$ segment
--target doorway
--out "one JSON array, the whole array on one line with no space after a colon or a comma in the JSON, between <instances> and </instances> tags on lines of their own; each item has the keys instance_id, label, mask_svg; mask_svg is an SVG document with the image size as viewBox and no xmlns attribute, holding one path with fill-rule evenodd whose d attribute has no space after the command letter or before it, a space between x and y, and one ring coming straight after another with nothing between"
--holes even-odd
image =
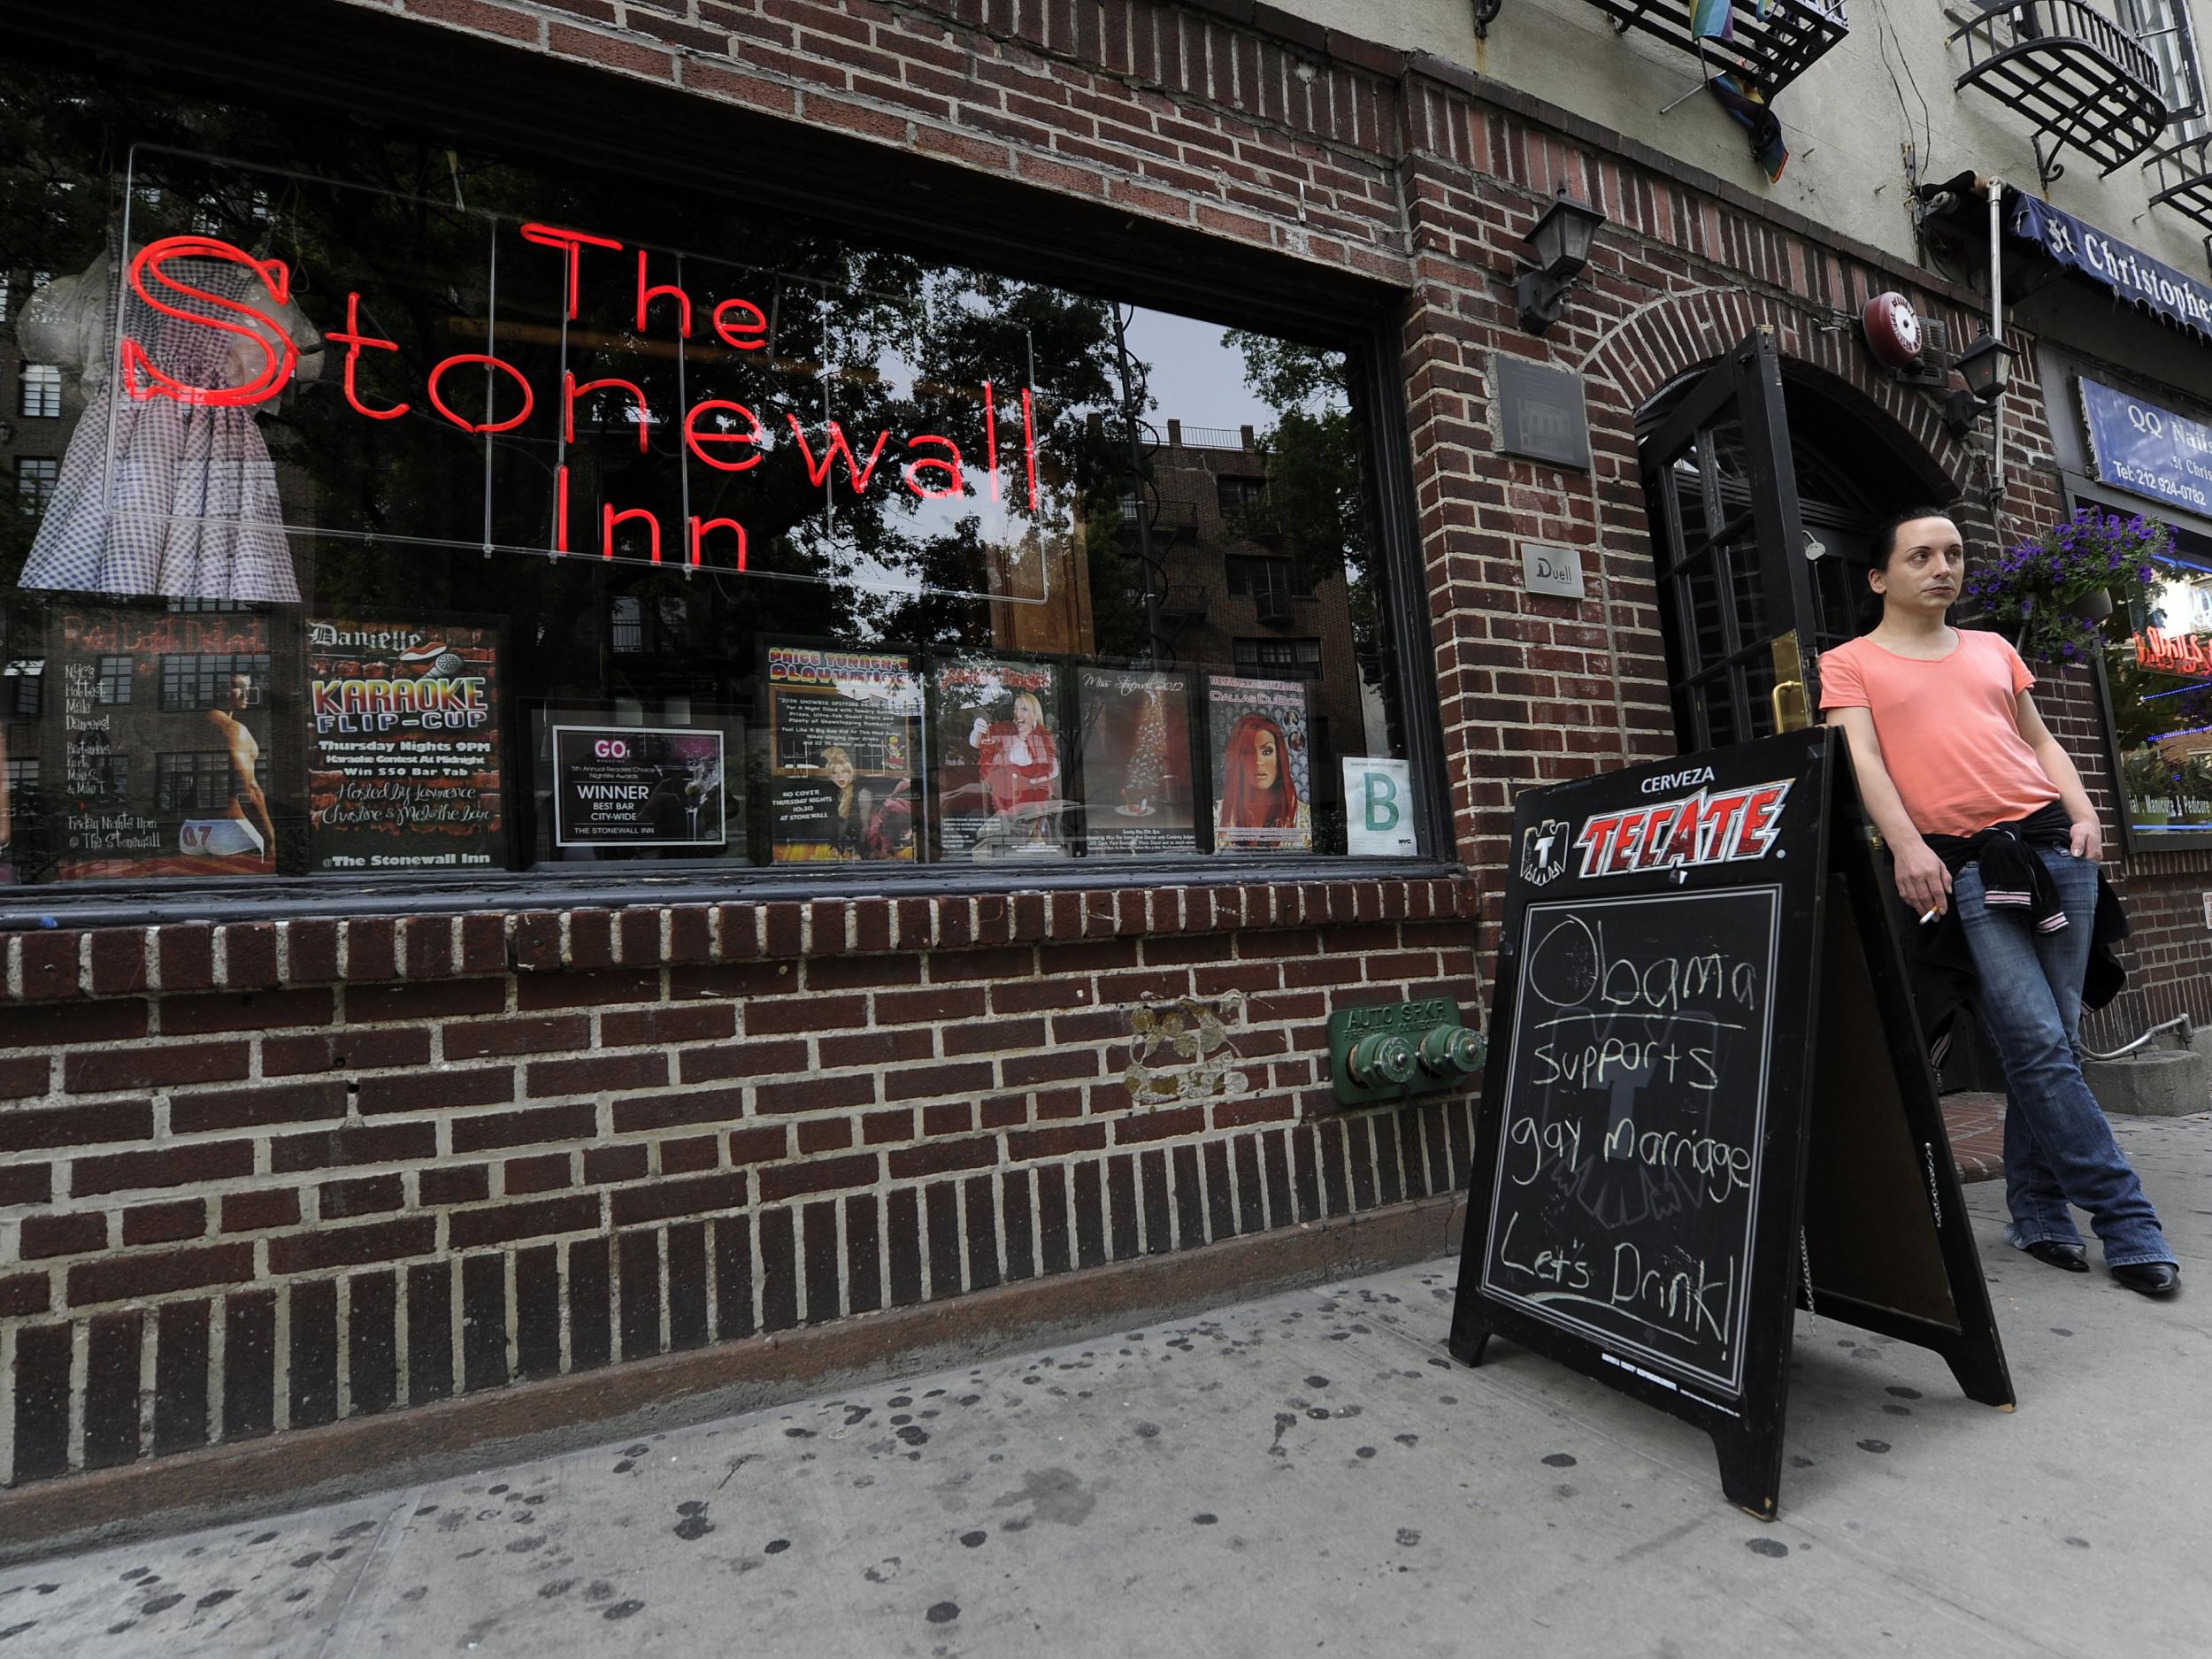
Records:
<instances>
[{"instance_id":1,"label":"doorway","mask_svg":"<svg viewBox=\"0 0 2212 1659\"><path fill-rule=\"evenodd\" d=\"M1957 491L1933 460L1873 411L1853 407L1849 394L1786 371L1769 334L1756 330L1721 359L1663 389L1639 414L1638 433L1678 748L1684 754L1747 741L1817 722L1817 654L1855 637L1874 620L1874 603L1866 581L1873 530L1891 512L1916 503L1947 503ZM1969 1010L1962 1014L1939 1075L1942 1090L2003 1088L2001 1067Z\"/></svg>"},{"instance_id":2,"label":"doorway","mask_svg":"<svg viewBox=\"0 0 2212 1659\"><path fill-rule=\"evenodd\" d=\"M1816 720L1816 654L1855 636L1871 618L1866 578L1872 530L1892 511L1920 502L1947 502L1956 491L1932 459L1872 410L1852 407L1851 394L1820 383L1782 362L1770 334L1758 329L1718 360L1663 389L1639 412L1638 433L1678 748L1685 753L1744 741Z\"/></svg>"}]
</instances>

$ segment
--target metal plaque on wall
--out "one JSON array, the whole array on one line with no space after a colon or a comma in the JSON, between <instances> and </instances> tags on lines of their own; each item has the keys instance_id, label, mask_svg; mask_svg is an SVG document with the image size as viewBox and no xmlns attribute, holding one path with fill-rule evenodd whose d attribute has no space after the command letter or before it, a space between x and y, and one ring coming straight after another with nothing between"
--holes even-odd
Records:
<instances>
[{"instance_id":1,"label":"metal plaque on wall","mask_svg":"<svg viewBox=\"0 0 2212 1659\"><path fill-rule=\"evenodd\" d=\"M1571 371L1548 367L1501 353L1495 359L1494 403L1498 450L1587 472L1591 467L1591 455L1584 391L1580 377Z\"/></svg>"}]
</instances>

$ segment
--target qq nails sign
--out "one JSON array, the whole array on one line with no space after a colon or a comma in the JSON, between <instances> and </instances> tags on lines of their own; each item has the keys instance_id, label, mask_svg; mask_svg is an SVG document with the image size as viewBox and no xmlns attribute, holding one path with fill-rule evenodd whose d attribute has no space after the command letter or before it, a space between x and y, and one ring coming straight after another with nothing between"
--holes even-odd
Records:
<instances>
[{"instance_id":1,"label":"qq nails sign","mask_svg":"<svg viewBox=\"0 0 2212 1659\"><path fill-rule=\"evenodd\" d=\"M1583 821L1572 844L1582 855L1578 872L1582 879L1630 875L1658 870L1694 868L1764 858L1775 846L1792 780L1786 779L1709 794L1702 787L1687 795L1620 811L1594 814ZM1662 785L1712 777L1709 769L1652 780Z\"/></svg>"},{"instance_id":2,"label":"qq nails sign","mask_svg":"<svg viewBox=\"0 0 2212 1659\"><path fill-rule=\"evenodd\" d=\"M294 273L280 259L260 260L230 242L203 235L180 235L150 242L129 264L127 280L139 299L165 318L249 341L262 357L262 371L244 385L203 388L166 372L136 338L120 342L120 373L126 394L136 402L161 398L195 405L253 406L278 397L295 376L297 347L279 319L249 302L210 293L169 266L183 261L223 260L246 268L278 306L289 298ZM578 318L588 249L595 265L634 251L634 323L641 334L659 315L688 341L701 326L731 351L752 352L768 346L769 317L752 300L730 296L695 308L692 296L679 284L652 281L650 252L588 233L531 223L518 227L523 241L553 250L564 262L566 316ZM904 438L902 457L884 466L893 433L882 429L864 455L833 419L818 449L797 414L783 417L812 488L835 490L838 470L856 499L880 475L928 502L967 494L965 460L954 437L920 432ZM518 429L538 417L539 391L519 368L493 354L470 352L448 356L428 369L421 390L431 410L465 434L496 434ZM680 413L682 443L691 460L718 472L741 474L762 464L772 423L742 403L713 397L692 403ZM342 384L345 403L365 419L388 422L412 412L412 401L369 401L361 383L364 352L400 352L399 342L364 331L358 290L347 293L345 328L326 332L326 340L346 347ZM574 442L577 399L602 391L627 396L642 450L649 449L650 426L667 423L634 380L612 376L582 382L565 370L557 388L542 388L565 442ZM681 561L695 568L708 563L710 540L717 568L745 572L749 563L747 530L733 518L691 516L687 522ZM473 420L446 402L442 385L449 373L471 365L505 378L519 403L503 419ZM648 528L651 565L663 564L663 525L655 511L602 506L596 553L614 560L617 529L634 519ZM1030 513L1040 508L1039 457L1032 389L1019 390L1022 479ZM1002 500L998 395L993 381L983 382L983 439L991 501ZM568 467L556 468L555 553L572 554ZM180 297L239 319L178 305Z\"/></svg>"}]
</instances>

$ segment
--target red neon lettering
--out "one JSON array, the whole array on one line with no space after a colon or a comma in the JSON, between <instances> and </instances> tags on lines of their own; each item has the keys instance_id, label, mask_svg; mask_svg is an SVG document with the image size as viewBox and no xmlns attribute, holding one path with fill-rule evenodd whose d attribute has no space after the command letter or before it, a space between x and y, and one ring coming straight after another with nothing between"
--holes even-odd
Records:
<instances>
[{"instance_id":1,"label":"red neon lettering","mask_svg":"<svg viewBox=\"0 0 2212 1659\"><path fill-rule=\"evenodd\" d=\"M628 392L634 401L639 449L641 455L649 452L649 429L652 419L645 395L634 382L617 378L610 378L578 384L572 373L565 371L563 378L563 430L565 442L572 445L576 442L574 416L576 398L601 389L619 389Z\"/></svg>"},{"instance_id":2,"label":"red neon lettering","mask_svg":"<svg viewBox=\"0 0 2212 1659\"><path fill-rule=\"evenodd\" d=\"M744 405L725 400L707 400L693 406L686 414L683 427L684 442L694 456L703 464L725 472L742 472L758 465L764 457L757 451L739 461L719 460L709 452L706 446L717 444L740 444L757 446L764 441L764 431L756 415ZM700 419L710 411L729 411L743 418L749 426L749 432L699 431Z\"/></svg>"},{"instance_id":3,"label":"red neon lettering","mask_svg":"<svg viewBox=\"0 0 2212 1659\"><path fill-rule=\"evenodd\" d=\"M396 342L359 334L358 308L360 294L351 291L347 299L347 324L345 331L329 331L325 338L349 346L343 371L343 395L351 408L371 419L384 420L396 419L409 412L412 405L405 403L386 410L371 409L359 399L357 384L357 366L363 347L371 346L396 352L399 349Z\"/></svg>"},{"instance_id":4,"label":"red neon lettering","mask_svg":"<svg viewBox=\"0 0 2212 1659\"><path fill-rule=\"evenodd\" d=\"M834 460L842 454L853 492L856 496L864 492L889 435L887 430L880 433L864 466L858 465L838 422L828 422L828 442L818 465L805 438L801 424L795 414L786 415L800 449L811 484L819 488L828 480Z\"/></svg>"},{"instance_id":5,"label":"red neon lettering","mask_svg":"<svg viewBox=\"0 0 2212 1659\"><path fill-rule=\"evenodd\" d=\"M1025 385L1022 394L1025 449L1026 460L1029 507L1033 515L1038 507L1037 453L1033 427L1031 389Z\"/></svg>"},{"instance_id":6,"label":"red neon lettering","mask_svg":"<svg viewBox=\"0 0 2212 1659\"><path fill-rule=\"evenodd\" d=\"M716 529L726 528L734 531L738 540L737 555L734 569L741 573L748 569L748 537L743 526L733 518L718 518L703 520L696 515L689 518L689 564L695 567L701 565L703 538L707 533Z\"/></svg>"},{"instance_id":7,"label":"red neon lettering","mask_svg":"<svg viewBox=\"0 0 2212 1659\"><path fill-rule=\"evenodd\" d=\"M616 526L629 519L642 518L650 527L650 561L656 565L662 563L661 530L657 515L649 510L641 508L617 510L610 503L603 506L603 558L611 560L615 557L614 541Z\"/></svg>"},{"instance_id":8,"label":"red neon lettering","mask_svg":"<svg viewBox=\"0 0 2212 1659\"><path fill-rule=\"evenodd\" d=\"M923 445L940 445L949 453L949 458L939 456L926 456L908 464L902 470L906 483L918 497L926 500L957 497L964 495L964 483L960 450L951 439L933 434L922 434L908 440L909 450ZM936 468L946 475L946 486L937 488L926 488L919 476L923 468Z\"/></svg>"},{"instance_id":9,"label":"red neon lettering","mask_svg":"<svg viewBox=\"0 0 2212 1659\"><path fill-rule=\"evenodd\" d=\"M569 468L565 464L557 468L556 539L556 552L565 555L569 552L568 535L570 483Z\"/></svg>"},{"instance_id":10,"label":"red neon lettering","mask_svg":"<svg viewBox=\"0 0 2212 1659\"><path fill-rule=\"evenodd\" d=\"M567 250L566 289L566 314L572 320L578 317L580 309L580 250L586 244L619 252L625 245L620 242L577 231L565 230L535 223L521 225L519 233L529 242Z\"/></svg>"},{"instance_id":11,"label":"red neon lettering","mask_svg":"<svg viewBox=\"0 0 2212 1659\"><path fill-rule=\"evenodd\" d=\"M691 302L687 293L679 286L672 284L649 285L647 250L641 248L637 252L637 292L635 320L637 329L641 333L648 327L649 306L657 298L672 296L679 302L681 335L689 338L693 326Z\"/></svg>"},{"instance_id":12,"label":"red neon lettering","mask_svg":"<svg viewBox=\"0 0 2212 1659\"><path fill-rule=\"evenodd\" d=\"M765 346L766 317L756 304L741 297L721 301L712 311L711 323L714 333L726 345L739 350L760 349ZM743 322L732 322L726 319L726 312L742 312L749 320Z\"/></svg>"},{"instance_id":13,"label":"red neon lettering","mask_svg":"<svg viewBox=\"0 0 2212 1659\"><path fill-rule=\"evenodd\" d=\"M143 303L164 316L243 338L263 353L264 371L246 386L206 388L183 382L154 365L137 340L126 336L121 348L122 375L127 395L138 402L162 396L184 403L205 406L251 406L279 394L294 374L296 355L293 341L276 319L246 303L196 288L164 270L164 262L172 258L219 259L242 265L257 275L279 305L288 298L289 273L281 260L259 261L230 243L201 235L165 238L143 248L129 265L129 284ZM149 291L144 280L149 273L167 289L254 320L280 342L273 348L263 334L243 324L181 309Z\"/></svg>"},{"instance_id":14,"label":"red neon lettering","mask_svg":"<svg viewBox=\"0 0 2212 1659\"><path fill-rule=\"evenodd\" d=\"M451 356L433 367L426 379L426 390L434 407L443 416L464 431L474 434L494 434L511 430L526 421L534 409L534 396L526 377L512 365L494 356L473 353ZM439 383L442 374L457 365L478 363L503 371L520 387L524 401L520 411L503 422L472 423L449 408L440 395Z\"/></svg>"},{"instance_id":15,"label":"red neon lettering","mask_svg":"<svg viewBox=\"0 0 2212 1659\"><path fill-rule=\"evenodd\" d=\"M1609 843L1621 821L1621 814L1615 814L1586 819L1574 843L1584 854L1579 873L1583 878L1595 876L1601 868Z\"/></svg>"},{"instance_id":16,"label":"red neon lettering","mask_svg":"<svg viewBox=\"0 0 2212 1659\"><path fill-rule=\"evenodd\" d=\"M987 448L989 460L990 496L995 503L1000 499L1000 468L995 431L994 389L992 382L987 380L983 383Z\"/></svg>"}]
</instances>

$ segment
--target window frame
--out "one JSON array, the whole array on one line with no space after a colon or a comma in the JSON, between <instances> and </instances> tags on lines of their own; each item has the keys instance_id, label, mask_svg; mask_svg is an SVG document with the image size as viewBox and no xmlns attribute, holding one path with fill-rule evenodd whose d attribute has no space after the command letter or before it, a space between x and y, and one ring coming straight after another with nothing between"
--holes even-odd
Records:
<instances>
[{"instance_id":1,"label":"window frame","mask_svg":"<svg viewBox=\"0 0 2212 1659\"><path fill-rule=\"evenodd\" d=\"M2124 856L2131 862L2160 853L2190 851L2212 848L2212 827L2151 838L2139 834L2126 811L2120 783L2120 759L2112 690L2102 651L2093 657L2102 754L2116 800L2116 818ZM2212 519L2204 519L2160 503L2139 499L2080 474L2062 471L2061 479L2068 514L2085 505L2131 515L2139 511L2188 528L2197 534L2212 537Z\"/></svg>"},{"instance_id":2,"label":"window frame","mask_svg":"<svg viewBox=\"0 0 2212 1659\"><path fill-rule=\"evenodd\" d=\"M58 365L27 362L20 365L18 373L17 419L28 420L60 419L63 412L63 375ZM32 408L35 396L38 408Z\"/></svg>"},{"instance_id":3,"label":"window frame","mask_svg":"<svg viewBox=\"0 0 2212 1659\"><path fill-rule=\"evenodd\" d=\"M809 180L832 175L859 181L833 218L849 234L884 246L1347 352L1370 473L1379 609L1401 693L1400 737L1419 796L1416 857L1317 854L1072 858L1008 874L992 864L732 864L614 874L608 866L506 870L454 875L165 877L159 885L107 879L27 887L0 913L62 914L71 926L196 916L241 919L856 897L1005 895L1012 891L1425 879L1461 873L1449 819L1444 743L1401 360L1407 290L1353 272L1338 273L1189 229L1128 224L1124 216L1005 177L990 176L559 61L520 62L501 46L442 35L440 73L422 73L423 24L376 14L329 16L315 30L258 40L250 57L207 23L219 12L205 0L180 0L156 19L38 20L27 27L19 62L82 65L88 45L169 65L169 80L186 96L293 106L334 98L384 123L488 150L517 164L647 174L751 213L827 219ZM787 161L733 188L715 162L710 128ZM582 97L605 119L580 125L564 116ZM455 101L450 89L465 84L485 94Z\"/></svg>"},{"instance_id":4,"label":"window frame","mask_svg":"<svg viewBox=\"0 0 2212 1659\"><path fill-rule=\"evenodd\" d=\"M2202 57L2198 46L2188 0L2124 0L2123 26L2156 58L2158 50L2150 44L2152 37L2170 31L2176 36L2177 58L2184 66L2193 96L2188 104L2170 105L2169 118L2178 135L2186 138L2199 135L2208 112ZM2162 19L2143 16L2152 7L2162 13ZM2161 81L2164 81L2164 64L2161 63ZM2162 85L2162 93L2170 89Z\"/></svg>"}]
</instances>

